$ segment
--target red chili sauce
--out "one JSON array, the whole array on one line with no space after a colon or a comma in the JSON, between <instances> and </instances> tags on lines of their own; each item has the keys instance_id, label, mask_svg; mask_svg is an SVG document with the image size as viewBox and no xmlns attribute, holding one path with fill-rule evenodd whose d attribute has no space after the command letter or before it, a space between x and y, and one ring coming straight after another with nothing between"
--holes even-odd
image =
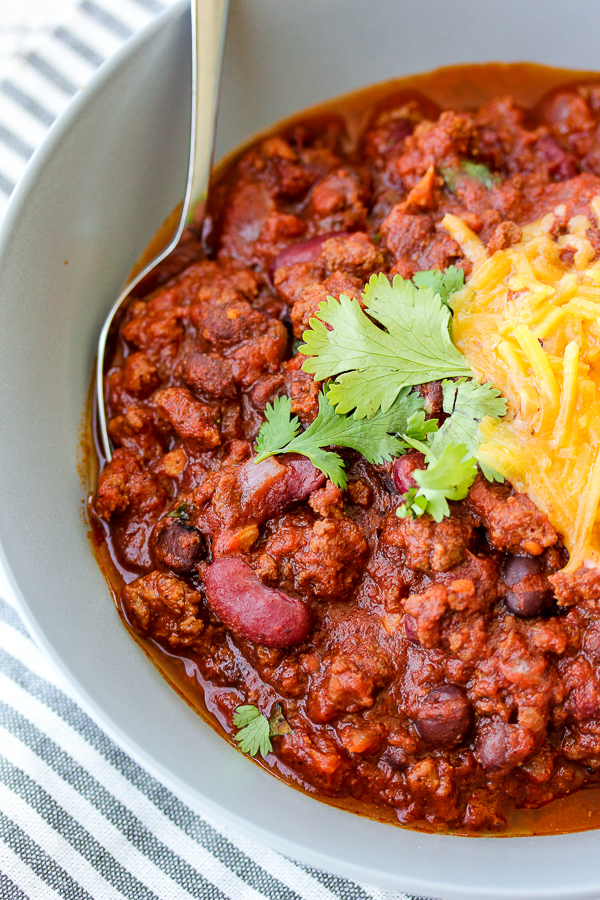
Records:
<instances>
[{"instance_id":1,"label":"red chili sauce","mask_svg":"<svg viewBox=\"0 0 600 900\"><path fill-rule=\"evenodd\" d=\"M600 85L583 76L579 86L560 88L574 73L517 65L461 67L364 91L290 121L249 146L216 171L202 234L188 230L179 248L138 288L119 324L105 383L113 460L101 469L90 509L99 556L122 615L172 682L231 741L235 709L252 703L268 717L279 703L290 732L275 735L264 765L279 776L329 802L402 824L471 833L577 830L599 824L596 790L538 809L600 780L600 586L552 579L568 560L559 535L528 497L478 476L466 499L452 504L450 517L397 518L396 511L417 459L409 454L394 464L372 465L356 452L342 450L348 477L347 490L338 489L304 456L277 456L254 465L255 440L269 402L285 394L304 428L316 418L319 384L303 370L297 346L310 319L327 295L357 297L373 272L408 277L422 270L470 265L440 222L447 211L465 220L492 252L519 239L520 226L564 203L570 213L589 213L589 200L600 192ZM484 164L495 177L488 185L464 173L451 189L440 172L459 169L463 160ZM441 416L441 385L435 381L421 386L428 417ZM600 230L587 233L600 253Z\"/></svg>"}]
</instances>

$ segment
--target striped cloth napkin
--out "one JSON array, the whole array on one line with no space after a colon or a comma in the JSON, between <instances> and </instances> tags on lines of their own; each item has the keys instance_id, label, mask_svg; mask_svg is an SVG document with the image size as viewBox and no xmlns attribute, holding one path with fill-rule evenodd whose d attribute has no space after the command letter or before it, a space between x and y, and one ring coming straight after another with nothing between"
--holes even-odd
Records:
<instances>
[{"instance_id":1,"label":"striped cloth napkin","mask_svg":"<svg viewBox=\"0 0 600 900\"><path fill-rule=\"evenodd\" d=\"M294 862L216 821L211 813L200 816L120 750L83 711L67 685L33 643L10 600L0 600L0 896L5 900L234 900L410 900L407 895L358 884ZM128 38L168 4L170 0L81 0L68 20L57 24L27 47L12 66L0 68L0 216L33 151L56 116L101 63ZM0 577L0 598L9 594Z\"/></svg>"}]
</instances>

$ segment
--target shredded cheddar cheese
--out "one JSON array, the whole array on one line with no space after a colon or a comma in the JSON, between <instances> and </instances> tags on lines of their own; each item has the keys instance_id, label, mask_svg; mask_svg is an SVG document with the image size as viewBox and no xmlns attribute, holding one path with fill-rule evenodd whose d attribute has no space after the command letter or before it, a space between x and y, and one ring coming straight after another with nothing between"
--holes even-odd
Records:
<instances>
[{"instance_id":1,"label":"shredded cheddar cheese","mask_svg":"<svg viewBox=\"0 0 600 900\"><path fill-rule=\"evenodd\" d=\"M573 571L586 564L600 565L600 260L586 233L593 223L582 214L570 218L566 232L555 238L552 233L557 217L565 215L565 208L559 208L522 229L522 241L489 257L479 237L455 216L446 215L442 222L474 265L465 287L454 296L453 340L479 376L504 391L510 410L502 421L484 420L480 426L484 441L480 449L481 458L534 500L561 534L571 557L566 570ZM600 195L590 203L595 225L600 223Z\"/></svg>"},{"instance_id":2,"label":"shredded cheddar cheese","mask_svg":"<svg viewBox=\"0 0 600 900\"><path fill-rule=\"evenodd\" d=\"M484 262L487 258L486 250L479 238L460 218L448 213L443 218L442 223L459 244L465 255L475 262Z\"/></svg>"}]
</instances>

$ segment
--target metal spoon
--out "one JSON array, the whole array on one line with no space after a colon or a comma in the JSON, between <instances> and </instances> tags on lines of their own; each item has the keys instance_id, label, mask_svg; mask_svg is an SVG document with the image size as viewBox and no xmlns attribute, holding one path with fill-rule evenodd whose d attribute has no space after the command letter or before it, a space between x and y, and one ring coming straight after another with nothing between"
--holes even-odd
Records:
<instances>
[{"instance_id":1,"label":"metal spoon","mask_svg":"<svg viewBox=\"0 0 600 900\"><path fill-rule=\"evenodd\" d=\"M191 0L192 54L192 99L189 164L187 182L179 223L171 240L148 265L129 282L112 307L100 333L97 353L96 390L99 432L107 462L112 459L112 449L107 429L104 386L104 363L107 339L113 319L128 298L131 290L175 248L181 237L184 227L192 222L200 223L204 217L213 152L216 115L227 13L229 0Z\"/></svg>"}]
</instances>

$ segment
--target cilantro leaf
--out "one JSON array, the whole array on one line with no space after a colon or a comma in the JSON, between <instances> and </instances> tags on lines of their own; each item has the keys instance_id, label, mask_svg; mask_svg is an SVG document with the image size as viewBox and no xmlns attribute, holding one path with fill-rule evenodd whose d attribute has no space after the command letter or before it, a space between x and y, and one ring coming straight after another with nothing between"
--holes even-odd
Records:
<instances>
[{"instance_id":1,"label":"cilantro leaf","mask_svg":"<svg viewBox=\"0 0 600 900\"><path fill-rule=\"evenodd\" d=\"M306 430L286 442L282 439L291 433L291 404L288 398L287 404L279 403L277 415L282 416L276 431L269 421L261 426L257 442L260 452L255 459L256 463L270 455L295 452L308 457L337 487L345 488L347 482L342 458L335 451L324 449L332 446L352 449L360 453L371 463L382 463L402 454L406 448L406 443L396 435L411 430L424 437L433 426L418 415L423 405L422 397L408 388L399 389L396 399L387 411L378 410L370 419L358 419L351 415L339 415L324 394L319 393L319 412L317 417ZM287 410L287 422L283 417L283 409Z\"/></svg>"},{"instance_id":2,"label":"cilantro leaf","mask_svg":"<svg viewBox=\"0 0 600 900\"><path fill-rule=\"evenodd\" d=\"M443 398L443 410L447 413L480 420L487 416L498 420L506 414L507 408L507 402L498 389L488 382L478 383L472 379L461 379L457 381L446 381L442 382Z\"/></svg>"},{"instance_id":3,"label":"cilantro leaf","mask_svg":"<svg viewBox=\"0 0 600 900\"><path fill-rule=\"evenodd\" d=\"M273 750L270 738L274 736L293 733L283 713L281 704L276 702L269 718L262 714L255 705L251 704L238 706L234 713L233 723L239 730L235 737L240 749L249 755L254 756L259 752L264 757Z\"/></svg>"},{"instance_id":4,"label":"cilantro leaf","mask_svg":"<svg viewBox=\"0 0 600 900\"><path fill-rule=\"evenodd\" d=\"M489 167L482 163L477 163L471 160L463 159L458 168L442 166L439 170L449 190L453 193L456 191L458 179L461 175L465 175L479 182L489 190L498 185L502 180L500 176L490 170Z\"/></svg>"},{"instance_id":5,"label":"cilantro leaf","mask_svg":"<svg viewBox=\"0 0 600 900\"><path fill-rule=\"evenodd\" d=\"M464 284L464 271L453 266L444 272L433 270L416 274L412 283L396 276L391 283L385 274L371 277L363 292L362 303L341 294L339 301L330 296L320 304L316 317L311 320L301 350L307 357L302 368L322 381L336 378L327 385L327 401L320 402L319 418L303 433L296 436L284 449L304 453L339 486L346 486L342 460L324 447L333 445L354 448L371 462L380 462L400 454L410 445L424 452L428 466L414 475L418 486L407 493L397 515L419 516L428 511L438 522L449 513L448 501L463 499L476 475L480 420L487 415L499 420L506 412L506 402L492 385L475 383L468 362L452 342L450 332L451 310L448 298ZM411 398L410 386L438 380L443 382L443 408L448 417L439 429L436 420L426 420L421 403L409 412L401 406ZM461 167L463 174L494 177L486 167L466 160ZM501 478L482 462L482 469L489 480ZM375 426L373 434L352 425L351 421ZM399 419L385 421L385 415L399 408L402 414ZM332 475L326 467L335 465L332 455L339 464ZM318 447L309 447L311 439Z\"/></svg>"},{"instance_id":6,"label":"cilantro leaf","mask_svg":"<svg viewBox=\"0 0 600 900\"><path fill-rule=\"evenodd\" d=\"M426 512L427 506L427 502L426 498L418 493L419 489L412 487L403 496L404 503L397 509L396 513L399 518L405 518L409 516L414 519L421 516Z\"/></svg>"},{"instance_id":7,"label":"cilantro leaf","mask_svg":"<svg viewBox=\"0 0 600 900\"><path fill-rule=\"evenodd\" d=\"M469 454L466 445L448 443L437 458L428 446L419 441L408 441L412 445L426 454L428 465L426 469L413 471L412 476L417 483L418 489L410 489L404 497L404 503L397 512L400 518L410 514L421 515L426 511L438 522L450 514L448 500L459 500L465 497L477 474L477 460Z\"/></svg>"},{"instance_id":8,"label":"cilantro leaf","mask_svg":"<svg viewBox=\"0 0 600 900\"><path fill-rule=\"evenodd\" d=\"M489 383L479 384L472 379L455 381L446 381L442 382L443 398L443 410L450 415L436 433L431 436L429 444L431 452L437 457L441 454L444 448L450 444L465 444L470 454L476 457L480 442L479 433L479 423L486 415L498 421L506 414L507 403L498 390ZM484 476L491 481L504 479L490 467L480 463Z\"/></svg>"},{"instance_id":9,"label":"cilantro leaf","mask_svg":"<svg viewBox=\"0 0 600 900\"><path fill-rule=\"evenodd\" d=\"M256 452L260 459L272 454L272 447L285 445L295 438L300 428L300 422L296 416L291 417L291 401L288 396L274 398L273 404L268 403L265 410L266 421L262 424L256 439Z\"/></svg>"},{"instance_id":10,"label":"cilantro leaf","mask_svg":"<svg viewBox=\"0 0 600 900\"><path fill-rule=\"evenodd\" d=\"M265 758L272 750L272 744L270 738L270 728L268 719L261 713L255 705L240 705L235 711L233 718L233 724L239 729L235 737L240 749L251 756L255 756L259 752Z\"/></svg>"},{"instance_id":11,"label":"cilantro leaf","mask_svg":"<svg viewBox=\"0 0 600 900\"><path fill-rule=\"evenodd\" d=\"M317 317L310 320L310 329L304 332L302 352L307 356L302 368L319 380L340 376L329 386L328 397L341 414L353 410L356 418L372 417L378 409L388 410L403 387L455 376L471 375L470 369L464 357L452 343L449 330L450 310L430 287L418 287L396 275L391 283L384 274L372 276L365 288L363 299L368 315L357 300L341 295L339 301L330 296L319 305Z\"/></svg>"},{"instance_id":12,"label":"cilantro leaf","mask_svg":"<svg viewBox=\"0 0 600 900\"><path fill-rule=\"evenodd\" d=\"M447 444L439 457L434 461L429 462L427 469L413 471L413 477L419 486L419 494L427 499L427 510L438 523L443 517L449 515L448 500L460 500L467 496L468 490L477 475L477 466L475 458L469 455L465 443L455 445Z\"/></svg>"},{"instance_id":13,"label":"cilantro leaf","mask_svg":"<svg viewBox=\"0 0 600 900\"><path fill-rule=\"evenodd\" d=\"M443 179L446 186L451 193L455 193L460 172L460 168L456 168L443 165L439 167L439 172Z\"/></svg>"},{"instance_id":14,"label":"cilantro leaf","mask_svg":"<svg viewBox=\"0 0 600 900\"><path fill-rule=\"evenodd\" d=\"M437 269L430 270L417 273L413 276L413 283L418 287L427 287L432 289L434 293L439 294L442 303L448 305L448 301L451 294L461 289L464 284L464 270L455 266L450 266L443 272Z\"/></svg>"},{"instance_id":15,"label":"cilantro leaf","mask_svg":"<svg viewBox=\"0 0 600 900\"><path fill-rule=\"evenodd\" d=\"M463 160L461 164L462 171L467 175L483 184L487 189L491 189L501 182L501 177L490 170L489 167L482 163L477 163L470 160Z\"/></svg>"},{"instance_id":16,"label":"cilantro leaf","mask_svg":"<svg viewBox=\"0 0 600 900\"><path fill-rule=\"evenodd\" d=\"M438 424L436 420L425 422L424 401L420 394L409 387L404 387L399 390L398 395L388 410L384 412L380 410L373 418L377 418L375 424L385 428L389 434L399 434L413 430L420 435L436 428ZM356 413L352 416L355 420L359 418Z\"/></svg>"},{"instance_id":17,"label":"cilantro leaf","mask_svg":"<svg viewBox=\"0 0 600 900\"><path fill-rule=\"evenodd\" d=\"M414 440L422 440L426 439L428 435L437 431L439 422L435 419L426 420L424 410L421 409L410 417L407 422L406 428L403 432L403 435Z\"/></svg>"},{"instance_id":18,"label":"cilantro leaf","mask_svg":"<svg viewBox=\"0 0 600 900\"><path fill-rule=\"evenodd\" d=\"M370 419L364 420L348 415L339 415L324 396L319 395L319 414L313 423L292 444L297 452L301 452L310 457L311 445L317 442L321 447L331 445L355 450L360 453L371 463L381 463L389 460L403 452L403 444L395 433L408 421L404 408L405 396L399 396L393 406L386 412L379 411Z\"/></svg>"},{"instance_id":19,"label":"cilantro leaf","mask_svg":"<svg viewBox=\"0 0 600 900\"><path fill-rule=\"evenodd\" d=\"M167 514L167 517L172 517L177 519L181 522L184 523L188 522L190 517L190 513L193 509L193 505L190 503L184 501L177 507L174 510Z\"/></svg>"}]
</instances>

